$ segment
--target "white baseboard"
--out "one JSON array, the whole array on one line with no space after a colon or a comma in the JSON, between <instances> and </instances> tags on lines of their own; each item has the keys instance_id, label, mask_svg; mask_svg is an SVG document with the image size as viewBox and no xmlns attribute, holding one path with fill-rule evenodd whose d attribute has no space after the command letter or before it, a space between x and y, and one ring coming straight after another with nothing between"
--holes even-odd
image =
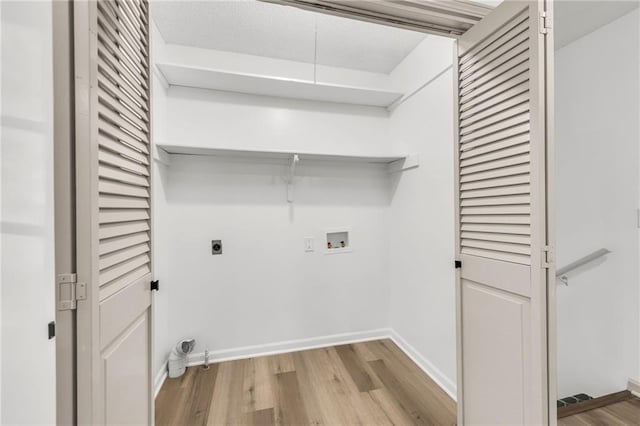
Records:
<instances>
[{"instance_id":1,"label":"white baseboard","mask_svg":"<svg viewBox=\"0 0 640 426\"><path fill-rule=\"evenodd\" d=\"M390 329L378 329L376 330L348 333L279 342L260 345L256 345L209 352L209 362L213 363L286 353L319 348L337 345L375 340L386 338L390 336ZM200 365L204 364L204 352L189 355L188 360L188 366Z\"/></svg>"},{"instance_id":2,"label":"white baseboard","mask_svg":"<svg viewBox=\"0 0 640 426\"><path fill-rule=\"evenodd\" d=\"M156 398L162 386L167 378L168 375L167 366L168 361L165 361L161 366L161 367L157 373L154 380L154 399Z\"/></svg>"},{"instance_id":3,"label":"white baseboard","mask_svg":"<svg viewBox=\"0 0 640 426\"><path fill-rule=\"evenodd\" d=\"M628 381L628 385L627 389L633 394L637 397L640 397L640 380L630 379Z\"/></svg>"},{"instance_id":4,"label":"white baseboard","mask_svg":"<svg viewBox=\"0 0 640 426\"><path fill-rule=\"evenodd\" d=\"M457 400L457 385L450 379L446 376L427 359L394 330L391 330L390 339L416 364L441 388L455 401Z\"/></svg>"},{"instance_id":5,"label":"white baseboard","mask_svg":"<svg viewBox=\"0 0 640 426\"><path fill-rule=\"evenodd\" d=\"M213 363L286 353L332 346L336 345L353 343L390 338L391 329L381 329L366 331L331 335L305 339L300 339L260 345L255 345L209 352L209 362ZM167 377L167 362L165 362L157 373L154 383L154 387L155 397L159 392L161 387ZM188 356L187 367L195 366L204 364L204 352L191 354Z\"/></svg>"},{"instance_id":6,"label":"white baseboard","mask_svg":"<svg viewBox=\"0 0 640 426\"><path fill-rule=\"evenodd\" d=\"M340 334L258 345L235 348L209 352L209 362L214 363L272 355L353 343L384 339L390 339L437 384L455 401L456 397L456 384L448 378L428 360L395 331L389 328ZM166 361L156 375L154 383L155 397L158 393L167 377L167 364ZM189 355L187 366L195 366L204 364L204 352Z\"/></svg>"}]
</instances>

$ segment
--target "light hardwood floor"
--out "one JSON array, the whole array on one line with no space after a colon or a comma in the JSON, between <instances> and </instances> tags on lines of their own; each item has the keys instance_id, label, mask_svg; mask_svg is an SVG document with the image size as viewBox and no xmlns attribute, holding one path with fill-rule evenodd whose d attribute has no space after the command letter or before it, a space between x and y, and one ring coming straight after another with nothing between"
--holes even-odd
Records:
<instances>
[{"instance_id":1,"label":"light hardwood floor","mask_svg":"<svg viewBox=\"0 0 640 426\"><path fill-rule=\"evenodd\" d=\"M156 424L161 425L441 425L456 424L456 406L454 401L441 389L389 339L305 351L212 364L208 370L198 367L189 368L183 377L166 381L156 400Z\"/></svg>"},{"instance_id":2,"label":"light hardwood floor","mask_svg":"<svg viewBox=\"0 0 640 426\"><path fill-rule=\"evenodd\" d=\"M635 426L640 425L640 398L632 397L627 400L577 414L562 418L558 420L558 426L594 426L598 425L617 426Z\"/></svg>"}]
</instances>

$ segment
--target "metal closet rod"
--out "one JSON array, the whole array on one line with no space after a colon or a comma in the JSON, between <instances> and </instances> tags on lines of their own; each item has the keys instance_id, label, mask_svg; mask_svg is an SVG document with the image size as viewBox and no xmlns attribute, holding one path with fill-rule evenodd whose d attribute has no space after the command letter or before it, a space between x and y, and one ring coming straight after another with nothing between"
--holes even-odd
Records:
<instances>
[{"instance_id":1,"label":"metal closet rod","mask_svg":"<svg viewBox=\"0 0 640 426\"><path fill-rule=\"evenodd\" d=\"M565 275L569 272L581 266L591 262L607 254L611 253L611 251L605 248L601 248L561 268L556 271L556 277L560 278L562 282L568 285L568 279Z\"/></svg>"}]
</instances>

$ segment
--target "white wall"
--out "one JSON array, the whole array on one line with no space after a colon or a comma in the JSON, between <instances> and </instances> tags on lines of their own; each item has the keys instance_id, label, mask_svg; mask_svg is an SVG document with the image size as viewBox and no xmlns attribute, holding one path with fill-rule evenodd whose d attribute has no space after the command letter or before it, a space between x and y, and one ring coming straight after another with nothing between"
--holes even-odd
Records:
<instances>
[{"instance_id":1,"label":"white wall","mask_svg":"<svg viewBox=\"0 0 640 426\"><path fill-rule=\"evenodd\" d=\"M393 330L418 353L418 359L450 394L455 395L456 382L455 285L454 262L453 137L452 72L450 68L453 49L451 40L435 37L429 37L391 73L396 84L405 84L409 88L416 88L433 79L429 84L395 109L390 117L390 137L395 150L420 153L420 167L394 176L392 183L392 200L390 206L390 324Z\"/></svg>"},{"instance_id":2,"label":"white wall","mask_svg":"<svg viewBox=\"0 0 640 426\"><path fill-rule=\"evenodd\" d=\"M213 158L180 156L172 159L166 192L168 207L166 229L171 246L167 276L171 304L170 335L173 341L185 337L196 337L199 352L208 347L212 351L381 328L387 325L388 284L386 259L388 246L386 172L376 167L337 167L315 164L304 164L298 167L295 205L287 205L283 180L287 166L278 163L221 161ZM323 230L339 226L351 226L353 253L324 255ZM223 239L224 255L211 256L211 239ZM303 249L304 236L315 237L315 252L305 253Z\"/></svg>"},{"instance_id":3,"label":"white wall","mask_svg":"<svg viewBox=\"0 0 640 426\"><path fill-rule=\"evenodd\" d=\"M214 146L224 148L297 150L307 152L323 152L339 154L388 154L388 139L387 112L381 108L278 98L173 86L169 89L167 111L171 121L167 127L165 144L180 145ZM158 136L157 142L164 140Z\"/></svg>"},{"instance_id":4,"label":"white wall","mask_svg":"<svg viewBox=\"0 0 640 426\"><path fill-rule=\"evenodd\" d=\"M639 305L638 244L637 216L639 185L639 140L638 121L640 112L638 100L639 52L638 10L631 13L556 51L556 143L557 263L559 267L604 246L613 252L604 261L592 265L571 276L568 287L558 286L558 396L563 397L582 392L597 396L626 389L628 378L639 378Z\"/></svg>"},{"instance_id":5,"label":"white wall","mask_svg":"<svg viewBox=\"0 0 640 426\"><path fill-rule=\"evenodd\" d=\"M166 210L156 217L156 247L164 240L164 261L156 261L156 273L170 299L169 339L171 343L185 337L195 337L198 343L196 350L224 351L241 347L371 330L388 326L388 175L382 166L301 162L297 168L295 204L287 204L285 181L288 165L280 162L254 160L220 160L213 157L173 156L171 165L156 182L156 198L165 197ZM156 133L156 141L165 140L172 144L209 144L217 146L269 149L296 149L313 152L368 153L373 154L387 152L388 114L384 109L281 99L171 86L167 94L167 118L166 139ZM324 231L329 228L351 226L353 254L324 255ZM211 239L223 239L223 256L211 256ZM315 237L315 253L305 253L302 239L307 236Z\"/></svg>"},{"instance_id":6,"label":"white wall","mask_svg":"<svg viewBox=\"0 0 640 426\"><path fill-rule=\"evenodd\" d=\"M50 2L0 2L1 18L1 131L0 135L1 245L1 401L1 424L56 424L55 393L55 340L47 339L47 324L55 318L54 307L53 138L52 15Z\"/></svg>"},{"instance_id":7,"label":"white wall","mask_svg":"<svg viewBox=\"0 0 640 426\"><path fill-rule=\"evenodd\" d=\"M275 98L172 86L166 93L166 128L155 133L157 143L240 148L294 150L326 153L383 155L391 152L420 153L420 168L391 176L380 166L304 162L298 166L294 205L287 204L284 178L288 164L271 161L221 159L214 157L172 156L171 166L159 168L160 178L156 179L155 206L156 276L169 296L169 343L191 336L198 341L197 353L207 348L218 358L286 347L275 343L299 339L298 346L327 340L308 340L330 335L370 336L393 329L392 335L450 394L455 395L455 288L453 263L453 138L451 76L452 41L429 36L389 77L391 84L411 95L391 112L380 108ZM342 226L352 227L353 254L324 255L324 229ZM224 255L210 255L210 240L223 239ZM304 253L303 237L314 236L316 252ZM167 347L158 357L166 356Z\"/></svg>"}]
</instances>

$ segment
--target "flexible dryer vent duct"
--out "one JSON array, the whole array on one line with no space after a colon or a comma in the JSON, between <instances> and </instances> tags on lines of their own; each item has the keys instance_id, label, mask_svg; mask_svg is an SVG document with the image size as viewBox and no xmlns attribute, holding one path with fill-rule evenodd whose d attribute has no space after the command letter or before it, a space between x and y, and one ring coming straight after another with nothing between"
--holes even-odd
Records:
<instances>
[{"instance_id":1,"label":"flexible dryer vent duct","mask_svg":"<svg viewBox=\"0 0 640 426\"><path fill-rule=\"evenodd\" d=\"M170 378L174 378L182 376L186 370L187 360L187 355L192 352L195 346L195 339L184 339L186 340L179 341L173 349L170 355L168 366L168 374Z\"/></svg>"}]
</instances>

